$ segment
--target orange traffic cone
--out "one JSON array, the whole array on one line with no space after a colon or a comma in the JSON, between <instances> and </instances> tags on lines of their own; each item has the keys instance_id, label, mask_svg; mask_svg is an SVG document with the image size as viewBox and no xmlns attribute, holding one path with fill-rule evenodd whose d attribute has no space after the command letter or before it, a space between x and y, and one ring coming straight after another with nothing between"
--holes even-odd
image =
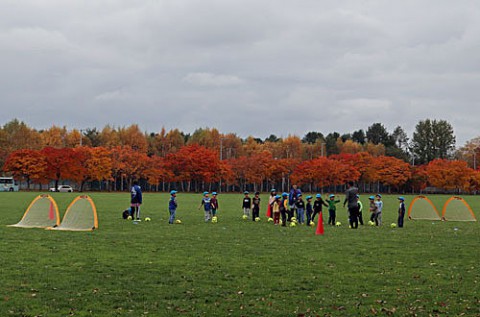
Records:
<instances>
[{"instance_id":1,"label":"orange traffic cone","mask_svg":"<svg viewBox=\"0 0 480 317\"><path fill-rule=\"evenodd\" d=\"M322 235L324 234L323 217L322 212L320 212L317 226L315 234L318 235Z\"/></svg>"}]
</instances>

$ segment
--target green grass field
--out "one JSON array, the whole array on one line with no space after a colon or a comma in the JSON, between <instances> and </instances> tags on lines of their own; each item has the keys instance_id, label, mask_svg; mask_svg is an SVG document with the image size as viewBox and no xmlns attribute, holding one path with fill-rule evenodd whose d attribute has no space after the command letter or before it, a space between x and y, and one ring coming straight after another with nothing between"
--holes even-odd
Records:
<instances>
[{"instance_id":1,"label":"green grass field","mask_svg":"<svg viewBox=\"0 0 480 317\"><path fill-rule=\"evenodd\" d=\"M145 194L142 217L150 216L153 220L135 225L121 218L121 211L128 207L129 193L91 193L99 214L99 230L92 232L65 232L5 227L19 221L30 202L38 193L0 193L2 216L0 220L0 316L375 316L480 316L480 223L407 221L404 229L392 229L389 224L396 221L397 201L395 196L385 197L384 227L363 226L357 230L347 229L345 209L339 208L337 218L345 225L325 228L325 236L314 236L314 229L304 226L292 228L275 226L265 221L264 213L261 223L241 220L241 195L218 195L221 206L218 224L203 223L203 211L197 209L202 195L179 193L177 218L184 222L180 225L168 225L167 194ZM75 194L53 193L62 215ZM480 220L480 197L466 197ZM447 196L435 196L432 199L440 210ZM268 196L262 195L264 206ZM407 196L407 206L412 197Z\"/></svg>"}]
</instances>

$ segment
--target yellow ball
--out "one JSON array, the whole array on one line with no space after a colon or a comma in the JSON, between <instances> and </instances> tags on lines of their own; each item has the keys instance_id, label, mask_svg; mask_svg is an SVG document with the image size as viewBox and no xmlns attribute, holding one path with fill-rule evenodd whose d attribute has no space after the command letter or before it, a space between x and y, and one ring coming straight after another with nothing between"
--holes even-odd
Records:
<instances>
[{"instance_id":1,"label":"yellow ball","mask_svg":"<svg viewBox=\"0 0 480 317\"><path fill-rule=\"evenodd\" d=\"M295 227L296 225L296 223L295 222L291 222L290 225L290 227Z\"/></svg>"},{"instance_id":2,"label":"yellow ball","mask_svg":"<svg viewBox=\"0 0 480 317\"><path fill-rule=\"evenodd\" d=\"M341 222L336 222L335 226L336 225L338 227L342 225Z\"/></svg>"},{"instance_id":3,"label":"yellow ball","mask_svg":"<svg viewBox=\"0 0 480 317\"><path fill-rule=\"evenodd\" d=\"M213 217L212 218L212 223L217 223L218 222L218 218L215 216Z\"/></svg>"},{"instance_id":4,"label":"yellow ball","mask_svg":"<svg viewBox=\"0 0 480 317\"><path fill-rule=\"evenodd\" d=\"M256 217L255 220L257 222L261 221L262 220L258 217Z\"/></svg>"},{"instance_id":5,"label":"yellow ball","mask_svg":"<svg viewBox=\"0 0 480 317\"><path fill-rule=\"evenodd\" d=\"M151 218L150 217L146 217L145 220L147 222L151 221Z\"/></svg>"},{"instance_id":6,"label":"yellow ball","mask_svg":"<svg viewBox=\"0 0 480 317\"><path fill-rule=\"evenodd\" d=\"M272 218L268 218L268 222L273 222L275 220Z\"/></svg>"},{"instance_id":7,"label":"yellow ball","mask_svg":"<svg viewBox=\"0 0 480 317\"><path fill-rule=\"evenodd\" d=\"M132 220L132 216L128 216L127 218L128 220Z\"/></svg>"},{"instance_id":8,"label":"yellow ball","mask_svg":"<svg viewBox=\"0 0 480 317\"><path fill-rule=\"evenodd\" d=\"M247 215L243 215L242 218L243 220L247 220L248 218L248 216Z\"/></svg>"},{"instance_id":9,"label":"yellow ball","mask_svg":"<svg viewBox=\"0 0 480 317\"><path fill-rule=\"evenodd\" d=\"M182 222L182 221L178 219L176 220L175 221L176 224L181 224Z\"/></svg>"},{"instance_id":10,"label":"yellow ball","mask_svg":"<svg viewBox=\"0 0 480 317\"><path fill-rule=\"evenodd\" d=\"M315 222L311 221L309 224L311 227L315 226Z\"/></svg>"},{"instance_id":11,"label":"yellow ball","mask_svg":"<svg viewBox=\"0 0 480 317\"><path fill-rule=\"evenodd\" d=\"M390 227L391 225L391 228L396 228L397 226L397 224L395 223L391 223Z\"/></svg>"}]
</instances>

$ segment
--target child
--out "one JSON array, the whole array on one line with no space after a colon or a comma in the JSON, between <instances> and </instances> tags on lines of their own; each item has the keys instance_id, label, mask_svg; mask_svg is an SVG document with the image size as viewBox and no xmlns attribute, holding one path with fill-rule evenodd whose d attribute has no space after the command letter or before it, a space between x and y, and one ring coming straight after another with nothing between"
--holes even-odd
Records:
<instances>
[{"instance_id":1,"label":"child","mask_svg":"<svg viewBox=\"0 0 480 317\"><path fill-rule=\"evenodd\" d=\"M363 209L363 205L359 198L359 195L356 195L358 205L359 209L359 214L358 218L360 225L364 225L363 220L363 212L362 214Z\"/></svg>"},{"instance_id":2,"label":"child","mask_svg":"<svg viewBox=\"0 0 480 317\"><path fill-rule=\"evenodd\" d=\"M171 196L169 202L169 211L170 215L169 220L169 224L173 224L175 220L177 206L176 195L177 191L176 190L172 190L170 193Z\"/></svg>"},{"instance_id":3,"label":"child","mask_svg":"<svg viewBox=\"0 0 480 317\"><path fill-rule=\"evenodd\" d=\"M211 207L212 213L212 217L216 217L216 216L219 206L217 198L217 192L212 192L212 198L210 200Z\"/></svg>"},{"instance_id":4,"label":"child","mask_svg":"<svg viewBox=\"0 0 480 317\"><path fill-rule=\"evenodd\" d=\"M198 207L199 211L203 204L204 207L205 215L205 222L207 222L211 220L212 209L211 200L209 196L209 192L205 192L204 191L203 196L200 206Z\"/></svg>"},{"instance_id":5,"label":"child","mask_svg":"<svg viewBox=\"0 0 480 317\"><path fill-rule=\"evenodd\" d=\"M311 202L313 197L311 196L307 196L306 198L307 202L306 207L306 225L309 226L312 221L312 218L313 210Z\"/></svg>"},{"instance_id":6,"label":"child","mask_svg":"<svg viewBox=\"0 0 480 317\"><path fill-rule=\"evenodd\" d=\"M398 212L398 226L399 228L403 228L405 212L406 212L404 201L405 200L404 197L398 197L399 203L400 201Z\"/></svg>"},{"instance_id":7,"label":"child","mask_svg":"<svg viewBox=\"0 0 480 317\"><path fill-rule=\"evenodd\" d=\"M313 210L312 221L314 221L316 215L322 212L322 206L328 207L328 206L323 199L322 200L321 194L316 194L316 199L313 206Z\"/></svg>"},{"instance_id":8,"label":"child","mask_svg":"<svg viewBox=\"0 0 480 317\"><path fill-rule=\"evenodd\" d=\"M277 195L273 197L275 198L274 199L272 203L272 208L274 224L277 225L279 224L280 216L280 215L281 196Z\"/></svg>"},{"instance_id":9,"label":"child","mask_svg":"<svg viewBox=\"0 0 480 317\"><path fill-rule=\"evenodd\" d=\"M377 206L375 202L375 198L374 196L370 196L369 199L370 203L369 207L369 211L371 212L370 222L373 222L373 219L374 221L377 210Z\"/></svg>"},{"instance_id":10,"label":"child","mask_svg":"<svg viewBox=\"0 0 480 317\"><path fill-rule=\"evenodd\" d=\"M335 196L336 195L332 194L329 196L328 207L329 215L328 224L334 226L336 223L336 204L340 202L340 200L335 200Z\"/></svg>"},{"instance_id":11,"label":"child","mask_svg":"<svg viewBox=\"0 0 480 317\"><path fill-rule=\"evenodd\" d=\"M381 194L377 194L376 196L377 200L375 203L377 207L377 210L375 216L375 222L377 226L381 226L382 224L382 215L383 203Z\"/></svg>"},{"instance_id":12,"label":"child","mask_svg":"<svg viewBox=\"0 0 480 317\"><path fill-rule=\"evenodd\" d=\"M251 202L251 198L249 197L249 193L250 192L246 191L244 193L243 203L242 206L244 214L244 216L250 217Z\"/></svg>"},{"instance_id":13,"label":"child","mask_svg":"<svg viewBox=\"0 0 480 317\"><path fill-rule=\"evenodd\" d=\"M252 220L255 221L255 219L259 217L260 207L260 202L261 200L259 196L260 193L259 192L255 192L255 195L253 199L252 200L252 207L253 205L252 212Z\"/></svg>"},{"instance_id":14,"label":"child","mask_svg":"<svg viewBox=\"0 0 480 317\"><path fill-rule=\"evenodd\" d=\"M304 216L305 210L305 204L302 198L302 194L301 193L297 195L297 200L296 198L295 206L297 211L297 215L299 224L304 224L305 222L305 214Z\"/></svg>"},{"instance_id":15,"label":"child","mask_svg":"<svg viewBox=\"0 0 480 317\"><path fill-rule=\"evenodd\" d=\"M286 226L287 219L287 215L289 208L289 200L288 198L289 194L285 192L283 193L282 194L282 199L280 203L280 212L281 216L282 226Z\"/></svg>"},{"instance_id":16,"label":"child","mask_svg":"<svg viewBox=\"0 0 480 317\"><path fill-rule=\"evenodd\" d=\"M276 195L276 191L275 189L271 189L270 191L270 195L268 203L266 216L269 217L267 218L273 217L272 211L272 207L273 203L275 200Z\"/></svg>"}]
</instances>

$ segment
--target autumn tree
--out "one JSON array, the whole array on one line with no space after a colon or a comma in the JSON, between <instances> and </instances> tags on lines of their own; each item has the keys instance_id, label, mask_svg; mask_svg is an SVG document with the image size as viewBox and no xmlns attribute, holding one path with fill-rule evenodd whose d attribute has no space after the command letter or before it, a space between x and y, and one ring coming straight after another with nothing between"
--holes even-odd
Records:
<instances>
[{"instance_id":1,"label":"autumn tree","mask_svg":"<svg viewBox=\"0 0 480 317\"><path fill-rule=\"evenodd\" d=\"M63 148L59 149L51 147L46 147L40 151L44 157L46 164L45 174L45 178L55 181L55 188L58 188L59 182L62 179L72 179L76 178L79 172L81 172L82 167L75 152L70 148Z\"/></svg>"},{"instance_id":2,"label":"autumn tree","mask_svg":"<svg viewBox=\"0 0 480 317\"><path fill-rule=\"evenodd\" d=\"M427 164L426 171L429 184L438 188L449 190L468 190L470 187L471 176L473 172L473 169L469 168L466 162L456 160L452 161L444 159L436 159Z\"/></svg>"},{"instance_id":3,"label":"autumn tree","mask_svg":"<svg viewBox=\"0 0 480 317\"><path fill-rule=\"evenodd\" d=\"M411 176L410 165L404 161L393 157L383 156L374 158L372 162L376 171L377 180L384 185L393 187L398 190L402 186L407 183Z\"/></svg>"},{"instance_id":4,"label":"autumn tree","mask_svg":"<svg viewBox=\"0 0 480 317\"><path fill-rule=\"evenodd\" d=\"M40 135L36 130L30 128L23 122L21 122L15 119L0 127L0 166L2 166L6 159L8 155L14 151L18 150L27 149L38 150L42 148L42 145Z\"/></svg>"},{"instance_id":5,"label":"autumn tree","mask_svg":"<svg viewBox=\"0 0 480 317\"><path fill-rule=\"evenodd\" d=\"M53 125L53 126L46 130L42 131L40 135L42 140L42 143L44 147L51 147L59 149L65 147L65 143L66 139L67 131L66 127L60 127Z\"/></svg>"},{"instance_id":6,"label":"autumn tree","mask_svg":"<svg viewBox=\"0 0 480 317\"><path fill-rule=\"evenodd\" d=\"M10 173L18 179L23 180L27 182L27 189L30 189L30 185L31 181L35 182L40 180L45 174L46 167L46 163L43 156L40 151L36 150L23 149L12 152L8 157L3 168L4 171Z\"/></svg>"},{"instance_id":7,"label":"autumn tree","mask_svg":"<svg viewBox=\"0 0 480 317\"><path fill-rule=\"evenodd\" d=\"M148 149L147 139L144 132L142 132L137 124L133 124L130 126L125 128L125 127L118 129L118 134L120 145L125 147L129 147L135 151L146 154Z\"/></svg>"},{"instance_id":8,"label":"autumn tree","mask_svg":"<svg viewBox=\"0 0 480 317\"><path fill-rule=\"evenodd\" d=\"M191 144L183 147L175 153L167 155L166 160L166 164L168 168L174 175L175 180L181 182L182 184L186 184L186 190L189 191L191 190L192 181L196 191L199 190L200 186L206 183L215 182L220 180L218 170L221 168L218 153L214 150L206 148L197 144Z\"/></svg>"},{"instance_id":9,"label":"autumn tree","mask_svg":"<svg viewBox=\"0 0 480 317\"><path fill-rule=\"evenodd\" d=\"M76 181L80 182L80 190L83 190L84 184L91 181L108 181L112 180L112 171L113 165L111 151L103 147L79 147L74 149L77 155L77 159L81 166L78 172L74 178Z\"/></svg>"}]
</instances>

